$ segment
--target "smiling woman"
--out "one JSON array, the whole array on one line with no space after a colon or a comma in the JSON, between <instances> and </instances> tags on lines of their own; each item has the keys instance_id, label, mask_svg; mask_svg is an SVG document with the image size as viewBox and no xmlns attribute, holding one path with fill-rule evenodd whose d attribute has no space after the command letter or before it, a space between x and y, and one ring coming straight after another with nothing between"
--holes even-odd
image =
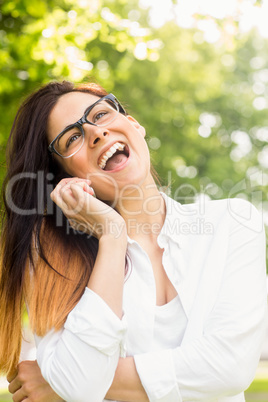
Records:
<instances>
[{"instance_id":1,"label":"smiling woman","mask_svg":"<svg viewBox=\"0 0 268 402\"><path fill-rule=\"evenodd\" d=\"M87 108L83 116L75 123L69 125L60 133L56 137L49 145L48 149L53 153L54 152L64 158L70 157L80 150L84 142L85 134L82 125L86 123L95 126L103 127L108 125L115 120L119 111L124 114L127 114L123 108L112 94L108 94L95 102Z\"/></svg>"},{"instance_id":2,"label":"smiling woman","mask_svg":"<svg viewBox=\"0 0 268 402\"><path fill-rule=\"evenodd\" d=\"M5 214L3 220L1 251L0 302L0 370L8 375L13 400L95 402L106 400L127 401L195 401L244 402L244 391L252 381L259 358L265 330L266 298L265 239L261 216L251 204L241 200L212 201L206 204L182 205L159 192L152 174L149 151L145 139L146 131L132 116L128 115L116 97L95 84L76 86L68 82L47 84L29 97L19 109L11 133L8 152L8 170L3 189ZM26 304L37 347L37 362L28 361L19 363L22 309Z\"/></svg>"}]
</instances>

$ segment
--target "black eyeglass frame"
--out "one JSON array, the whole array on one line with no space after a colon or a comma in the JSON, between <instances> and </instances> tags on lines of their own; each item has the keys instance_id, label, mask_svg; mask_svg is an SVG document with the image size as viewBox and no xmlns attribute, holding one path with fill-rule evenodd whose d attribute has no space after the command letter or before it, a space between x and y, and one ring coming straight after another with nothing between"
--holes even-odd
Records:
<instances>
[{"instance_id":1,"label":"black eyeglass frame","mask_svg":"<svg viewBox=\"0 0 268 402\"><path fill-rule=\"evenodd\" d=\"M61 155L55 148L54 145L57 140L69 130L74 127L78 127L80 130L82 134L83 138L83 142L84 142L85 134L83 127L83 123L84 125L86 123L94 126L98 126L98 124L93 123L89 121L86 117L95 106L102 101L107 99L112 101L118 108L118 112L124 115L127 115L127 113L123 107L117 99L112 93L110 93L102 97L95 102L87 108L83 116L76 122L68 126L56 136L50 144L49 143L48 149L50 153L55 153L61 157L64 158L68 158L75 154L80 148L74 153L70 155L66 156ZM81 148L83 144L83 143L82 143Z\"/></svg>"}]
</instances>

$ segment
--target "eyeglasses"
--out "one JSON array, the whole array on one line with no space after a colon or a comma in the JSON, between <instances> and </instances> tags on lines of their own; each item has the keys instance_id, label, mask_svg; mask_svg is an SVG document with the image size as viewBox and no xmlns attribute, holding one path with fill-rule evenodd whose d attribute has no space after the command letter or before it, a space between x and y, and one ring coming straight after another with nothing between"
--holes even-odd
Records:
<instances>
[{"instance_id":1,"label":"eyeglasses","mask_svg":"<svg viewBox=\"0 0 268 402\"><path fill-rule=\"evenodd\" d=\"M70 125L57 135L53 141L49 144L48 149L51 153L55 153L63 158L69 158L78 152L83 145L85 137L85 133L82 125L86 123L88 124L100 127L104 127L106 126L115 120L119 113L126 115L126 112L114 95L111 93L103 97L87 108L84 114L77 122Z\"/></svg>"}]
</instances>

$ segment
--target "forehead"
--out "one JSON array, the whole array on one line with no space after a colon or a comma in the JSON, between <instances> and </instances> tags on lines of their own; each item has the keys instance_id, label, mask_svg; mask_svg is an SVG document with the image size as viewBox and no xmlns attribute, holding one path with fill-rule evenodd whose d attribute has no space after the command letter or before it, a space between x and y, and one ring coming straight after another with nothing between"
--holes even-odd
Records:
<instances>
[{"instance_id":1,"label":"forehead","mask_svg":"<svg viewBox=\"0 0 268 402\"><path fill-rule=\"evenodd\" d=\"M76 92L71 92L61 96L54 107L50 113L48 121L48 137L49 143L67 126L75 122L81 118L84 113L85 109L95 102L99 99L99 97L88 93Z\"/></svg>"}]
</instances>

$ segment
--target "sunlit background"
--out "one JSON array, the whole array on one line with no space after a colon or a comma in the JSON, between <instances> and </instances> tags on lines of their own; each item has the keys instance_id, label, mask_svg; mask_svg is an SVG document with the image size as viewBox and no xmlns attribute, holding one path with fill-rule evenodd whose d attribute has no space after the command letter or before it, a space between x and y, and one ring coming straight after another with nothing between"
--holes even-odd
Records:
<instances>
[{"instance_id":1,"label":"sunlit background","mask_svg":"<svg viewBox=\"0 0 268 402\"><path fill-rule=\"evenodd\" d=\"M139 6L144 9L150 8L149 15L149 22L151 26L159 28L169 21L174 19L179 26L183 28L198 28L205 33L205 40L211 43L217 42L222 34L218 28L215 20L222 20L230 17L230 19L238 22L238 31L243 33L248 32L253 28L257 28L260 35L267 38L268 36L267 16L268 12L268 4L267 0L258 2L249 0L226 0L223 2L218 2L211 0L183 0L177 1L167 0L164 2L160 0L139 0ZM229 26L227 23L225 31L234 34L236 31L232 23ZM201 23L196 20L196 15L208 17L208 21Z\"/></svg>"},{"instance_id":2,"label":"sunlit background","mask_svg":"<svg viewBox=\"0 0 268 402\"><path fill-rule=\"evenodd\" d=\"M268 89L268 56L267 52L268 36L268 1L238 0L226 0L222 2L210 0L128 0L62 0L58 1L30 0L0 0L1 9L0 18L0 99L1 103L0 136L0 160L2 164L0 179L4 174L4 151L8 135L17 107L23 96L47 81L57 79L68 79L77 82L93 79L97 81L123 101L130 111L147 128L147 138L153 161L162 179L163 186L168 185L170 193L183 203L203 197L216 199L231 196L237 196L249 199L263 213L264 221L268 226L268 202L267 197L268 175Z\"/></svg>"},{"instance_id":3,"label":"sunlit background","mask_svg":"<svg viewBox=\"0 0 268 402\"><path fill-rule=\"evenodd\" d=\"M226 197L242 197L252 202L263 213L264 221L268 227L268 25L268 1L236 0L163 0L0 0L0 160L1 164L0 181L5 175L5 147L15 113L23 97L42 84L52 80L68 79L79 83L93 79L115 94L132 114L145 126L153 163L159 173L163 186L168 185L170 195L182 202L190 202L203 198L218 199ZM268 389L267 381L256 382L257 391ZM248 394L248 401L256 401L255 397ZM268 401L266 393L260 400Z\"/></svg>"}]
</instances>

